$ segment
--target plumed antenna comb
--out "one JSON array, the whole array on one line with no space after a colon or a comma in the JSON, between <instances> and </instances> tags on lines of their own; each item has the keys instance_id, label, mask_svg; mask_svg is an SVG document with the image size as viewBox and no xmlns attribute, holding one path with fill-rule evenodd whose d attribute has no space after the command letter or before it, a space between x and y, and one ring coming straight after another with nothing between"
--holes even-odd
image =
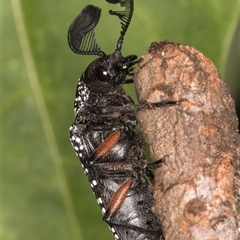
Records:
<instances>
[{"instance_id":1,"label":"plumed antenna comb","mask_svg":"<svg viewBox=\"0 0 240 240\"><path fill-rule=\"evenodd\" d=\"M125 10L123 11L114 11L110 10L109 12L111 15L115 15L118 16L121 22L121 27L122 29L121 34L118 40L117 45L117 50L121 50L125 34L129 26L133 14L134 6L133 0L105 0L109 3L115 4L120 3L121 7L125 7Z\"/></svg>"},{"instance_id":2,"label":"plumed antenna comb","mask_svg":"<svg viewBox=\"0 0 240 240\"><path fill-rule=\"evenodd\" d=\"M74 20L72 23L69 28L68 35L68 42L70 47L72 51L78 54L87 55L96 55L103 56L106 54L105 53L101 51L100 47L96 41L95 36L94 29L98 23L101 13L101 9L92 5L87 5L82 11Z\"/></svg>"}]
</instances>

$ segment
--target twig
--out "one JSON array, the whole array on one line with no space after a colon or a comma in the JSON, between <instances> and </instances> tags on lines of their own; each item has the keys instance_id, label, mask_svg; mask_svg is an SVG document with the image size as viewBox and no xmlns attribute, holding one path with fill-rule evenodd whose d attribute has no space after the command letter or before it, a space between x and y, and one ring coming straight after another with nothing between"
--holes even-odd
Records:
<instances>
[{"instance_id":1,"label":"twig","mask_svg":"<svg viewBox=\"0 0 240 240\"><path fill-rule=\"evenodd\" d=\"M201 53L192 47L166 42L153 43L150 48L149 53L143 57L140 67L134 78L139 102L182 101L178 104L161 108L139 111L138 118L146 139L150 146L151 155L155 161L167 155L165 163L156 172L155 199L156 203L154 209L155 213L159 216L163 223L166 240L211 240L216 239L229 240L238 239L237 222L239 222L240 198L240 136L238 132L238 121L236 115L234 103L230 95L230 91L225 82L221 80L217 70L213 63Z\"/></svg>"}]
</instances>

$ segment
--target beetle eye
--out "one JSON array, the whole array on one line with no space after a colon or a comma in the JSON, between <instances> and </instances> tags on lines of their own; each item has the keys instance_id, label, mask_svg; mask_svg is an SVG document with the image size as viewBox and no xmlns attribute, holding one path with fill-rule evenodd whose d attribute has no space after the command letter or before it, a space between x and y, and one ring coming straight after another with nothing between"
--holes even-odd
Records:
<instances>
[{"instance_id":1,"label":"beetle eye","mask_svg":"<svg viewBox=\"0 0 240 240\"><path fill-rule=\"evenodd\" d=\"M96 75L99 81L105 82L109 81L110 77L106 69L107 68L105 68L102 66L98 66L96 70Z\"/></svg>"}]
</instances>

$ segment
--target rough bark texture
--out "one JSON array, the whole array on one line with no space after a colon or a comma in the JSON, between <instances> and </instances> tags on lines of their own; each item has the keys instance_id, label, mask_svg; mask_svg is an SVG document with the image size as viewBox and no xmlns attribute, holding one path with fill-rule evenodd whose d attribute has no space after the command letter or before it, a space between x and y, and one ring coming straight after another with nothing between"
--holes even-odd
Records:
<instances>
[{"instance_id":1,"label":"rough bark texture","mask_svg":"<svg viewBox=\"0 0 240 240\"><path fill-rule=\"evenodd\" d=\"M149 50L149 54L145 55L139 69L134 78L139 102L159 102L164 100L179 101L179 104L150 110L143 110L138 113L138 118L146 139L149 144L152 158L156 160L166 156L165 164L155 171L156 180L154 197L156 202L154 210L163 222L166 240L205 240L220 239L229 240L238 239L238 224L240 204L240 136L238 132L238 121L236 115L234 103L230 95L230 91L225 82L221 80L217 70L211 61L198 51L192 47L166 42L152 44Z\"/></svg>"}]
</instances>

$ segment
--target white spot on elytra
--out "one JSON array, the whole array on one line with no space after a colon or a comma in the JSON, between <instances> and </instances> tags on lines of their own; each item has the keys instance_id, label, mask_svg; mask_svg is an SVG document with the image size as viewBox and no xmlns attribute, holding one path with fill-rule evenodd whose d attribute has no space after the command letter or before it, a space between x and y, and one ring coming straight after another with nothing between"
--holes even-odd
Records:
<instances>
[{"instance_id":1,"label":"white spot on elytra","mask_svg":"<svg viewBox=\"0 0 240 240\"><path fill-rule=\"evenodd\" d=\"M97 200L98 204L102 204L103 203L101 198L99 197Z\"/></svg>"},{"instance_id":2,"label":"white spot on elytra","mask_svg":"<svg viewBox=\"0 0 240 240\"><path fill-rule=\"evenodd\" d=\"M95 187L97 185L97 181L95 180L93 180L92 183Z\"/></svg>"},{"instance_id":3,"label":"white spot on elytra","mask_svg":"<svg viewBox=\"0 0 240 240\"><path fill-rule=\"evenodd\" d=\"M76 145L74 148L77 152L79 149Z\"/></svg>"},{"instance_id":4,"label":"white spot on elytra","mask_svg":"<svg viewBox=\"0 0 240 240\"><path fill-rule=\"evenodd\" d=\"M103 206L102 211L102 213L105 214L106 212L106 210Z\"/></svg>"}]
</instances>

